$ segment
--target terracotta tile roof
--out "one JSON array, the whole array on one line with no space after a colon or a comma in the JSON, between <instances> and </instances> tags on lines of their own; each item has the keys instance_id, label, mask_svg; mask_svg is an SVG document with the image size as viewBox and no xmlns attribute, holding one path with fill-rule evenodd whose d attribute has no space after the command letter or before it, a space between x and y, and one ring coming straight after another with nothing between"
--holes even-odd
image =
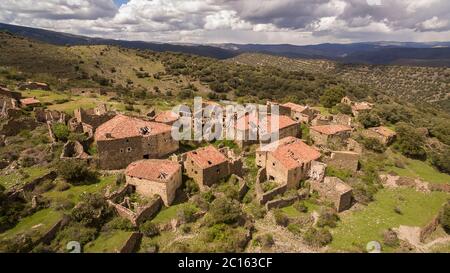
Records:
<instances>
[{"instance_id":1,"label":"terracotta tile roof","mask_svg":"<svg viewBox=\"0 0 450 273\"><path fill-rule=\"evenodd\" d=\"M320 126L316 126L310 127L310 129L320 133L322 134L331 135L337 134L337 133L346 131L350 131L353 129L349 126L341 125L324 125Z\"/></svg>"},{"instance_id":2,"label":"terracotta tile roof","mask_svg":"<svg viewBox=\"0 0 450 273\"><path fill-rule=\"evenodd\" d=\"M162 112L157 115L156 114L155 120L156 122L165 123L171 123L176 121L180 118L179 115L171 111L164 111L166 112Z\"/></svg>"},{"instance_id":3,"label":"terracotta tile roof","mask_svg":"<svg viewBox=\"0 0 450 273\"><path fill-rule=\"evenodd\" d=\"M192 160L200 167L204 169L207 168L217 165L218 165L224 162L229 161L228 160L218 149L213 146L206 146L208 147L201 148L194 151L188 152L187 156L188 160Z\"/></svg>"},{"instance_id":4,"label":"terracotta tile roof","mask_svg":"<svg viewBox=\"0 0 450 273\"><path fill-rule=\"evenodd\" d=\"M283 106L290 108L293 111L298 112L302 112L307 109L307 106L304 106L290 102L286 103L281 106Z\"/></svg>"},{"instance_id":5,"label":"terracotta tile roof","mask_svg":"<svg viewBox=\"0 0 450 273\"><path fill-rule=\"evenodd\" d=\"M369 128L369 130L373 131L383 136L388 137L392 137L396 135L396 132L386 127L382 126L383 127L379 127Z\"/></svg>"},{"instance_id":6,"label":"terracotta tile roof","mask_svg":"<svg viewBox=\"0 0 450 273\"><path fill-rule=\"evenodd\" d=\"M266 152L273 151L279 147L293 142L299 139L296 138L291 136L284 138L274 142L267 144L261 144L259 148L255 151L258 152Z\"/></svg>"},{"instance_id":7,"label":"terracotta tile roof","mask_svg":"<svg viewBox=\"0 0 450 273\"><path fill-rule=\"evenodd\" d=\"M21 99L20 102L21 104L26 105L38 104L42 103L38 100L34 98L23 98L25 99Z\"/></svg>"},{"instance_id":8,"label":"terracotta tile roof","mask_svg":"<svg viewBox=\"0 0 450 273\"><path fill-rule=\"evenodd\" d=\"M266 132L268 133L272 133L272 122L277 120L275 119L278 118L278 123L279 129L282 129L298 124L298 123L289 117L284 115L278 116L267 115L267 119L262 119L260 122L258 118L251 117L250 115L246 115L243 117L239 118L236 122L236 128L243 131L252 128L252 126L258 126L258 128L266 128Z\"/></svg>"},{"instance_id":9,"label":"terracotta tile roof","mask_svg":"<svg viewBox=\"0 0 450 273\"><path fill-rule=\"evenodd\" d=\"M132 177L163 183L165 183L176 173L181 170L181 166L177 163L169 160L155 160L143 160L132 163L128 166L125 172L126 175Z\"/></svg>"},{"instance_id":10,"label":"terracotta tile roof","mask_svg":"<svg viewBox=\"0 0 450 273\"><path fill-rule=\"evenodd\" d=\"M319 159L321 157L321 153L312 147L307 145L301 139L292 138L289 143L282 145L277 148L271 153L285 168L289 169L293 169L299 167L303 164Z\"/></svg>"},{"instance_id":11,"label":"terracotta tile roof","mask_svg":"<svg viewBox=\"0 0 450 273\"><path fill-rule=\"evenodd\" d=\"M106 122L99 126L95 133L95 140L105 140L118 139L141 136L149 136L171 131L171 126L160 123L152 122L147 121L122 115L119 114L112 119Z\"/></svg>"}]
</instances>

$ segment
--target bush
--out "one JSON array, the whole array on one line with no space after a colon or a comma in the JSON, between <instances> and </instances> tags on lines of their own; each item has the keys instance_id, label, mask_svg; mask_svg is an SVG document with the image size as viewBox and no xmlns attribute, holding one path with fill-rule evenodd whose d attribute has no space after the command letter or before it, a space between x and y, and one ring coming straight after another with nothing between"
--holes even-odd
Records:
<instances>
[{"instance_id":1,"label":"bush","mask_svg":"<svg viewBox=\"0 0 450 273\"><path fill-rule=\"evenodd\" d=\"M326 229L322 229L310 228L305 232L303 238L306 244L313 247L323 247L329 244L332 240L332 236L330 232Z\"/></svg>"},{"instance_id":2,"label":"bush","mask_svg":"<svg viewBox=\"0 0 450 273\"><path fill-rule=\"evenodd\" d=\"M442 151L431 151L430 153L431 163L440 171L445 173L450 174L450 149L445 149Z\"/></svg>"},{"instance_id":3,"label":"bush","mask_svg":"<svg viewBox=\"0 0 450 273\"><path fill-rule=\"evenodd\" d=\"M391 247L395 247L399 246L399 240L397 234L397 233L390 229L387 229L383 234L383 243L387 246Z\"/></svg>"},{"instance_id":4,"label":"bush","mask_svg":"<svg viewBox=\"0 0 450 273\"><path fill-rule=\"evenodd\" d=\"M449 234L450 234L450 202L448 202L443 208L441 213L440 216L440 221L441 225L445 231Z\"/></svg>"},{"instance_id":5,"label":"bush","mask_svg":"<svg viewBox=\"0 0 450 273\"><path fill-rule=\"evenodd\" d=\"M289 225L289 218L279 209L277 209L273 211L273 213L276 224L281 226L286 227Z\"/></svg>"},{"instance_id":6,"label":"bush","mask_svg":"<svg viewBox=\"0 0 450 273\"><path fill-rule=\"evenodd\" d=\"M296 235L301 235L301 229L299 225L297 224L292 223L288 225L287 228L290 232Z\"/></svg>"},{"instance_id":7,"label":"bush","mask_svg":"<svg viewBox=\"0 0 450 273\"><path fill-rule=\"evenodd\" d=\"M265 217L266 213L267 213L265 208L262 206L258 204L254 203L250 203L248 206L249 213L254 217L257 219L261 219Z\"/></svg>"},{"instance_id":8,"label":"bush","mask_svg":"<svg viewBox=\"0 0 450 273\"><path fill-rule=\"evenodd\" d=\"M65 124L61 123L56 123L52 125L52 129L55 136L57 140L62 141L67 141L70 134L70 130L69 129Z\"/></svg>"},{"instance_id":9,"label":"bush","mask_svg":"<svg viewBox=\"0 0 450 273\"><path fill-rule=\"evenodd\" d=\"M119 217L115 217L115 218L107 223L103 228L103 230L109 230L111 229L116 230L129 231L133 231L136 229L135 228L131 222L127 219Z\"/></svg>"},{"instance_id":10,"label":"bush","mask_svg":"<svg viewBox=\"0 0 450 273\"><path fill-rule=\"evenodd\" d=\"M158 235L159 233L159 231L156 225L153 223L149 221L147 221L139 227L140 231L144 234L143 235L150 238Z\"/></svg>"},{"instance_id":11,"label":"bush","mask_svg":"<svg viewBox=\"0 0 450 273\"><path fill-rule=\"evenodd\" d=\"M104 198L99 194L93 194L90 193L82 195L81 199L82 201L72 210L71 214L71 218L75 221L83 224L88 227L95 227L99 228L107 221L111 214L111 211L108 204Z\"/></svg>"},{"instance_id":12,"label":"bush","mask_svg":"<svg viewBox=\"0 0 450 273\"><path fill-rule=\"evenodd\" d=\"M324 94L320 97L320 101L323 106L327 108L331 108L340 102L345 95L345 90L341 87L336 86L325 90Z\"/></svg>"},{"instance_id":13,"label":"bush","mask_svg":"<svg viewBox=\"0 0 450 273\"><path fill-rule=\"evenodd\" d=\"M185 184L184 192L190 197L191 196L192 196L198 192L199 192L199 187L195 181L191 179L188 179Z\"/></svg>"},{"instance_id":14,"label":"bush","mask_svg":"<svg viewBox=\"0 0 450 273\"><path fill-rule=\"evenodd\" d=\"M197 212L198 211L197 208L191 205L188 204L181 207L177 212L177 216L179 220L185 223L191 223L195 221L196 220L195 215Z\"/></svg>"},{"instance_id":15,"label":"bush","mask_svg":"<svg viewBox=\"0 0 450 273\"><path fill-rule=\"evenodd\" d=\"M240 206L240 203L235 200L230 199L225 197L220 198L216 199L211 203L210 209L208 215L208 224L211 226L215 224L219 224L221 223L228 224L232 224L238 221L238 220L242 215L243 213Z\"/></svg>"},{"instance_id":16,"label":"bush","mask_svg":"<svg viewBox=\"0 0 450 273\"><path fill-rule=\"evenodd\" d=\"M27 253L31 251L33 247L33 241L31 236L27 234L21 234L13 238L0 241L0 252L9 253Z\"/></svg>"},{"instance_id":17,"label":"bush","mask_svg":"<svg viewBox=\"0 0 450 273\"><path fill-rule=\"evenodd\" d=\"M401 153L407 156L415 158L423 158L425 155L425 151L423 147L425 141L422 135L413 127L405 123L399 123L397 126L397 140L395 146Z\"/></svg>"},{"instance_id":18,"label":"bush","mask_svg":"<svg viewBox=\"0 0 450 273\"><path fill-rule=\"evenodd\" d=\"M381 125L381 119L376 115L371 112L364 112L359 115L358 120L364 127L365 128L377 127Z\"/></svg>"},{"instance_id":19,"label":"bush","mask_svg":"<svg viewBox=\"0 0 450 273\"><path fill-rule=\"evenodd\" d=\"M265 248L269 248L273 246L275 242L272 234L266 233L268 234L261 235L256 238L255 241L256 242L261 245L261 246Z\"/></svg>"},{"instance_id":20,"label":"bush","mask_svg":"<svg viewBox=\"0 0 450 273\"><path fill-rule=\"evenodd\" d=\"M75 241L79 242L82 246L86 245L88 242L93 241L97 237L98 233L97 229L92 227L86 227L79 223L72 223L63 229L59 231L55 239L55 243L59 245L57 246L62 246L64 251L68 251L64 247L71 241Z\"/></svg>"},{"instance_id":21,"label":"bush","mask_svg":"<svg viewBox=\"0 0 450 273\"><path fill-rule=\"evenodd\" d=\"M77 184L81 182L88 182L97 179L97 174L93 172L89 169L88 165L85 161L77 160L68 160L64 161L57 162L56 170L58 174L69 182L74 183L72 184Z\"/></svg>"},{"instance_id":22,"label":"bush","mask_svg":"<svg viewBox=\"0 0 450 273\"><path fill-rule=\"evenodd\" d=\"M308 212L308 208L305 204L304 202L300 201L298 202L296 202L293 206L296 210L302 213L306 213Z\"/></svg>"},{"instance_id":23,"label":"bush","mask_svg":"<svg viewBox=\"0 0 450 273\"><path fill-rule=\"evenodd\" d=\"M322 208L321 212L318 219L317 224L318 227L328 227L332 228L336 227L338 220L339 222L339 217L335 211L334 209L328 208Z\"/></svg>"},{"instance_id":24,"label":"bush","mask_svg":"<svg viewBox=\"0 0 450 273\"><path fill-rule=\"evenodd\" d=\"M336 110L341 113L344 114L348 115L352 115L352 110L351 106L346 104L340 103L336 105Z\"/></svg>"},{"instance_id":25,"label":"bush","mask_svg":"<svg viewBox=\"0 0 450 273\"><path fill-rule=\"evenodd\" d=\"M363 146L367 149L378 153L382 153L386 151L386 148L378 139L374 138L364 138L362 141Z\"/></svg>"}]
</instances>

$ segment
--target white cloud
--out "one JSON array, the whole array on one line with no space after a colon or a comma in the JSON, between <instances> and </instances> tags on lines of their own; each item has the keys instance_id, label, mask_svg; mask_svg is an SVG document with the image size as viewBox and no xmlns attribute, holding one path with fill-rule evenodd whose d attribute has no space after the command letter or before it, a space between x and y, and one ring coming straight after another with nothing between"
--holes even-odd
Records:
<instances>
[{"instance_id":1,"label":"white cloud","mask_svg":"<svg viewBox=\"0 0 450 273\"><path fill-rule=\"evenodd\" d=\"M450 40L450 1L446 0L265 0L131 0L127 3L117 7L112 0L1 0L0 5L0 22L39 27L60 31L113 38L157 41L206 43L211 42L266 43L284 43L303 44L308 43L364 41L384 39L393 40Z\"/></svg>"}]
</instances>

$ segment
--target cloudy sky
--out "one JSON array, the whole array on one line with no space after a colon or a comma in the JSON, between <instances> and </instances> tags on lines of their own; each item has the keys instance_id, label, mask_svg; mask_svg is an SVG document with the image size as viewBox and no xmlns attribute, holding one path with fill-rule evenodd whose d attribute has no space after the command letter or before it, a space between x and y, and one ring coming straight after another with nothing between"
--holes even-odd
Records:
<instances>
[{"instance_id":1,"label":"cloudy sky","mask_svg":"<svg viewBox=\"0 0 450 273\"><path fill-rule=\"evenodd\" d=\"M0 22L36 27L77 34L109 38L166 42L207 43L268 43L313 44L327 42L388 41L450 41L450 0L39 0L0 0Z\"/></svg>"}]
</instances>

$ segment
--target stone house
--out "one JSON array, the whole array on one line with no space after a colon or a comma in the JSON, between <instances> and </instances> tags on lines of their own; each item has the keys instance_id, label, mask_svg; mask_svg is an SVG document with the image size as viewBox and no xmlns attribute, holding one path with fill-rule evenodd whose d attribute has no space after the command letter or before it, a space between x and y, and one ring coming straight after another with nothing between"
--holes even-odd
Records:
<instances>
[{"instance_id":1,"label":"stone house","mask_svg":"<svg viewBox=\"0 0 450 273\"><path fill-rule=\"evenodd\" d=\"M352 118L351 116L340 113L338 114L333 116L332 123L333 124L348 126L352 126Z\"/></svg>"},{"instance_id":2,"label":"stone house","mask_svg":"<svg viewBox=\"0 0 450 273\"><path fill-rule=\"evenodd\" d=\"M353 101L347 96L346 96L342 98L341 103L344 104L351 106L353 103Z\"/></svg>"},{"instance_id":3,"label":"stone house","mask_svg":"<svg viewBox=\"0 0 450 273\"><path fill-rule=\"evenodd\" d=\"M131 163L138 160L145 159L152 159L161 158L177 151L179 147L179 142L173 139L171 133L171 127L167 125L159 123L147 121L122 115L118 115L98 127L94 135L94 139L96 143L99 160L99 168L111 170L119 169L123 169Z\"/></svg>"},{"instance_id":4,"label":"stone house","mask_svg":"<svg viewBox=\"0 0 450 273\"><path fill-rule=\"evenodd\" d=\"M317 115L320 112L308 106L303 106L291 102L283 104L283 106L289 108L291 111L291 117L295 120L299 122L307 124L311 122Z\"/></svg>"},{"instance_id":5,"label":"stone house","mask_svg":"<svg viewBox=\"0 0 450 273\"><path fill-rule=\"evenodd\" d=\"M207 146L187 153L184 162L184 168L187 176L193 179L199 186L201 190L204 190L223 179L228 177L232 174L240 174L242 166L241 158L233 158L230 153L226 154L213 146Z\"/></svg>"},{"instance_id":6,"label":"stone house","mask_svg":"<svg viewBox=\"0 0 450 273\"><path fill-rule=\"evenodd\" d=\"M35 82L24 82L26 83L21 83L18 85L18 89L23 91L26 90L40 90L49 91L50 89L49 85L45 83Z\"/></svg>"},{"instance_id":7,"label":"stone house","mask_svg":"<svg viewBox=\"0 0 450 273\"><path fill-rule=\"evenodd\" d=\"M341 103L351 106L353 115L356 117L357 117L363 112L369 111L373 108L373 104L366 102L354 102L353 100L346 96L347 97L342 98Z\"/></svg>"},{"instance_id":8,"label":"stone house","mask_svg":"<svg viewBox=\"0 0 450 273\"><path fill-rule=\"evenodd\" d=\"M13 99L17 101L21 99L22 97L22 96L20 92L12 91L5 87L0 87L0 98L8 98Z\"/></svg>"},{"instance_id":9,"label":"stone house","mask_svg":"<svg viewBox=\"0 0 450 273\"><path fill-rule=\"evenodd\" d=\"M358 153L353 152L349 151L332 151L331 156L326 162L328 165L338 169L343 169L348 170L352 172L356 172L358 170L359 166L359 160L360 154Z\"/></svg>"},{"instance_id":10,"label":"stone house","mask_svg":"<svg viewBox=\"0 0 450 273\"><path fill-rule=\"evenodd\" d=\"M396 136L396 132L386 127L380 126L382 127L376 127L365 130L362 133L363 136L369 138L374 138L380 141L382 144L387 145L391 144L394 140Z\"/></svg>"},{"instance_id":11,"label":"stone house","mask_svg":"<svg viewBox=\"0 0 450 273\"><path fill-rule=\"evenodd\" d=\"M328 125L332 124L333 118L331 115L323 115L319 114L310 122L311 126L319 126Z\"/></svg>"},{"instance_id":12,"label":"stone house","mask_svg":"<svg viewBox=\"0 0 450 273\"><path fill-rule=\"evenodd\" d=\"M32 98L25 98L20 100L20 104L23 108L32 107L37 107L41 106L41 102L34 97Z\"/></svg>"},{"instance_id":13,"label":"stone house","mask_svg":"<svg viewBox=\"0 0 450 273\"><path fill-rule=\"evenodd\" d=\"M271 113L271 107L274 106L278 107L279 111L278 112L279 115L290 116L291 116L291 108L275 102L268 101L266 104L267 106L268 113Z\"/></svg>"},{"instance_id":14,"label":"stone house","mask_svg":"<svg viewBox=\"0 0 450 273\"><path fill-rule=\"evenodd\" d=\"M151 198L155 195L159 195L166 206L170 206L176 197L176 191L182 184L182 169L180 164L169 160L163 160L154 159L150 160L143 160L131 163L127 168L125 172L127 184L133 186L138 194Z\"/></svg>"},{"instance_id":15,"label":"stone house","mask_svg":"<svg viewBox=\"0 0 450 273\"><path fill-rule=\"evenodd\" d=\"M74 110L74 119L70 121L70 126L75 132L77 128L81 128L81 131L87 134L92 137L96 129L101 125L110 120L116 116L116 112L112 111L108 111L107 107L104 103L95 108L85 110L81 108Z\"/></svg>"},{"instance_id":16,"label":"stone house","mask_svg":"<svg viewBox=\"0 0 450 273\"><path fill-rule=\"evenodd\" d=\"M325 179L321 181L313 181L311 184L311 190L318 192L321 197L325 199L329 200L333 202L337 211L340 212L344 211L350 208L352 204L353 196L353 192L351 187L345 183L340 179L336 177L325 177Z\"/></svg>"},{"instance_id":17,"label":"stone house","mask_svg":"<svg viewBox=\"0 0 450 273\"><path fill-rule=\"evenodd\" d=\"M286 185L288 190L289 189L297 188L300 181L308 177L312 162L318 160L321 156L320 152L304 143L302 140L293 137L289 137L279 141L278 145L273 145L267 150L265 155L261 154L260 155L259 159L261 167L265 167L268 180L274 181L281 185Z\"/></svg>"},{"instance_id":18,"label":"stone house","mask_svg":"<svg viewBox=\"0 0 450 273\"><path fill-rule=\"evenodd\" d=\"M310 127L310 135L315 145L320 146L326 146L332 144L339 144L347 140L350 136L352 131L352 127L341 125L325 125L321 126L314 126Z\"/></svg>"},{"instance_id":19,"label":"stone house","mask_svg":"<svg viewBox=\"0 0 450 273\"><path fill-rule=\"evenodd\" d=\"M252 117L249 115L245 115L245 116L238 118L235 125L236 131L236 137L235 142L241 147L258 143L267 143L271 142L271 139L276 139L275 137L278 133L278 139L282 139L289 136L296 137L301 137L300 124L287 116L267 115L266 119L260 119L257 117ZM251 139L252 134L255 139ZM278 124L274 123L278 122Z\"/></svg>"}]
</instances>

